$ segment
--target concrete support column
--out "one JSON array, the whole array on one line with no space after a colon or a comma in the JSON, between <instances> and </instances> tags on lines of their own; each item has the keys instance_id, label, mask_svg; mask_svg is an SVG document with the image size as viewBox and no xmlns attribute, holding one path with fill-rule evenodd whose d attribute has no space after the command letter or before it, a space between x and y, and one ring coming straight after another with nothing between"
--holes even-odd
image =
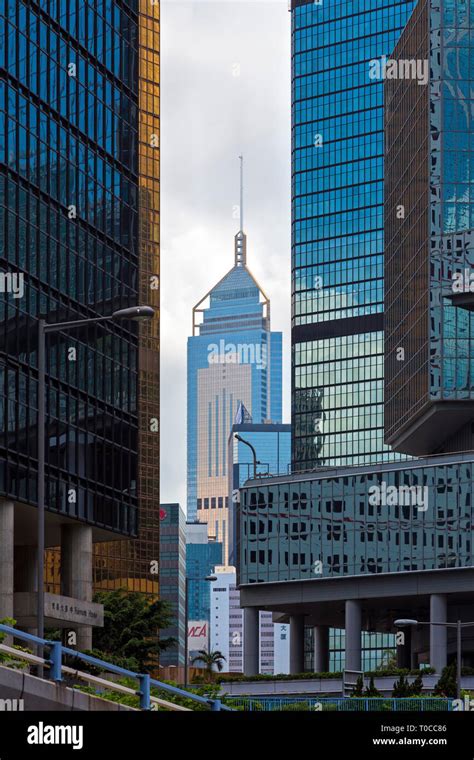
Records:
<instances>
[{"instance_id":1,"label":"concrete support column","mask_svg":"<svg viewBox=\"0 0 474 760\"><path fill-rule=\"evenodd\" d=\"M436 674L440 674L447 663L447 630L446 626L430 625L430 666L434 669ZM447 598L445 594L432 594L430 598L430 622L447 622Z\"/></svg>"},{"instance_id":2,"label":"concrete support column","mask_svg":"<svg viewBox=\"0 0 474 760\"><path fill-rule=\"evenodd\" d=\"M26 546L22 545L15 548L14 567L14 587L16 592L22 592L37 593L37 547L29 545ZM26 632L37 635L37 627L26 628Z\"/></svg>"},{"instance_id":3,"label":"concrete support column","mask_svg":"<svg viewBox=\"0 0 474 760\"><path fill-rule=\"evenodd\" d=\"M290 619L290 674L296 674L304 672L304 615L292 615Z\"/></svg>"},{"instance_id":4,"label":"concrete support column","mask_svg":"<svg viewBox=\"0 0 474 760\"><path fill-rule=\"evenodd\" d=\"M361 650L361 633L362 621L361 602L354 600L347 600L345 604L345 668L348 670L361 671L362 667Z\"/></svg>"},{"instance_id":5,"label":"concrete support column","mask_svg":"<svg viewBox=\"0 0 474 760\"><path fill-rule=\"evenodd\" d=\"M24 592L36 593L37 589L37 546L26 546L22 545L15 548L14 569L15 591Z\"/></svg>"},{"instance_id":6,"label":"concrete support column","mask_svg":"<svg viewBox=\"0 0 474 760\"><path fill-rule=\"evenodd\" d=\"M0 499L0 619L7 617L13 618L14 608L14 503L11 501Z\"/></svg>"},{"instance_id":7,"label":"concrete support column","mask_svg":"<svg viewBox=\"0 0 474 760\"><path fill-rule=\"evenodd\" d=\"M329 672L329 627L325 626L315 626L313 629L313 669L315 673Z\"/></svg>"},{"instance_id":8,"label":"concrete support column","mask_svg":"<svg viewBox=\"0 0 474 760\"><path fill-rule=\"evenodd\" d=\"M397 667L411 669L412 665L412 630L409 626L396 632L398 636L402 632L404 637L404 642L397 645Z\"/></svg>"},{"instance_id":9,"label":"concrete support column","mask_svg":"<svg viewBox=\"0 0 474 760\"><path fill-rule=\"evenodd\" d=\"M61 594L72 597L82 601L91 601L93 593L93 566L92 527L85 525L62 525L61 530ZM89 625L76 628L78 650L92 649L92 629Z\"/></svg>"},{"instance_id":10,"label":"concrete support column","mask_svg":"<svg viewBox=\"0 0 474 760\"><path fill-rule=\"evenodd\" d=\"M244 639L243 658L244 674L248 676L259 675L259 610L248 606L244 610Z\"/></svg>"}]
</instances>

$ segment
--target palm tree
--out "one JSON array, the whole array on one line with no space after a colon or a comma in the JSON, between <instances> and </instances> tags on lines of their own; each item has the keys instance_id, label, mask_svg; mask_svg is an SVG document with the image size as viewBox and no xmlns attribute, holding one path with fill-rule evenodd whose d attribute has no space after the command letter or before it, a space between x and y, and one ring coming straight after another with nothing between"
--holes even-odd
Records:
<instances>
[{"instance_id":1,"label":"palm tree","mask_svg":"<svg viewBox=\"0 0 474 760\"><path fill-rule=\"evenodd\" d=\"M214 677L214 666L216 666L218 671L221 672L223 668L223 663L226 659L220 651L209 652L209 653L204 650L199 650L197 656L192 659L192 664L199 663L199 662L204 664L209 680L212 681Z\"/></svg>"}]
</instances>

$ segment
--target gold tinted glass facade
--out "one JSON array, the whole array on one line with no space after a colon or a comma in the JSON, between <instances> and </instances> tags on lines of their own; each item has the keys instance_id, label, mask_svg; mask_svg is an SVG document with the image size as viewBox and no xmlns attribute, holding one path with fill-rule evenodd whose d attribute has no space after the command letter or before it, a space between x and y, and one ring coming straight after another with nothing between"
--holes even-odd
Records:
<instances>
[{"instance_id":1,"label":"gold tinted glass facade","mask_svg":"<svg viewBox=\"0 0 474 760\"><path fill-rule=\"evenodd\" d=\"M159 4L157 0L139 0L139 72L138 76L139 100L139 302L155 307L155 318L139 323L139 370L138 411L139 418L138 457L139 536L137 540L112 542L96 546L95 569L95 588L125 588L154 595L158 594L159 524L159 310L159 277L160 143L160 94L159 85L160 25Z\"/></svg>"}]
</instances>

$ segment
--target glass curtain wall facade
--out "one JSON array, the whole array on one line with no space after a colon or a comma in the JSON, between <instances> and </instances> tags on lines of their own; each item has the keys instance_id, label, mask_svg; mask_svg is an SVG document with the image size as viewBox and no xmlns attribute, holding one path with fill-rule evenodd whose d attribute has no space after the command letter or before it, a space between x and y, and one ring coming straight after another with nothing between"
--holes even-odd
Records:
<instances>
[{"instance_id":1,"label":"glass curtain wall facade","mask_svg":"<svg viewBox=\"0 0 474 760\"><path fill-rule=\"evenodd\" d=\"M336 474L322 471L310 478L272 479L258 487L244 487L241 492L240 559L240 584L294 580L467 567L474 565L473 545L470 528L473 518L474 467L471 453L439 456L404 464L403 469L395 463L379 465L375 471L364 468L343 468Z\"/></svg>"},{"instance_id":2,"label":"glass curtain wall facade","mask_svg":"<svg viewBox=\"0 0 474 760\"><path fill-rule=\"evenodd\" d=\"M142 87L139 92L140 40L158 53L158 6L142 5L157 31L144 41L137 0L127 2L43 0L37 1L5 0L0 7L0 362L0 494L34 505L36 501L37 455L37 319L41 315L51 322L107 315L120 308L136 305L139 299L157 305L146 286L143 223L139 229L139 194L142 184L141 144L150 140L138 119L139 108L144 108ZM110 528L127 536L137 536L139 497L143 500L144 477L149 473L136 458L143 422L138 387L143 335L134 322L92 326L85 330L48 335L47 342L46 509ZM114 554L103 548L96 562L96 581L100 584L108 577L150 577L148 566L135 560L144 554L139 544L119 541ZM59 556L50 552L47 575L52 591L58 586ZM157 255L157 195L146 214L153 227L153 252ZM145 75L151 77L155 94L158 80L158 58ZM155 151L149 176L158 177L158 155ZM158 555L157 533L152 539L154 560ZM71 488L78 494L75 503L67 498ZM157 337L157 317L148 328ZM152 495L158 505L157 478ZM152 101L148 110L157 118Z\"/></svg>"},{"instance_id":3,"label":"glass curtain wall facade","mask_svg":"<svg viewBox=\"0 0 474 760\"><path fill-rule=\"evenodd\" d=\"M5 0L0 9L0 266L2 286L0 296L0 493L23 502L36 504L37 320L41 314L51 322L97 316L137 303L138 233L136 88L137 44L137 14L133 3L110 6L104 3ZM47 336L46 508L134 535L137 530L137 332L134 324L124 323ZM75 503L68 502L67 491L72 488L78 493ZM21 283L15 292L8 284Z\"/></svg>"},{"instance_id":4,"label":"glass curtain wall facade","mask_svg":"<svg viewBox=\"0 0 474 760\"><path fill-rule=\"evenodd\" d=\"M293 470L307 470L319 465L340 465L373 462L396 457L383 442L383 258L384 80L371 77L370 62L392 52L414 6L414 2L367 0L321 3L292 0L292 380Z\"/></svg>"},{"instance_id":5,"label":"glass curtain wall facade","mask_svg":"<svg viewBox=\"0 0 474 760\"><path fill-rule=\"evenodd\" d=\"M379 666L393 666L393 662L396 655L396 648L393 635L385 633L368 633L363 631L361 635L362 649L362 669L365 673L376 670ZM344 671L346 658L345 645L345 631L340 629L330 629L329 640L329 672L336 673ZM314 672L314 631L313 627L306 627L305 632L305 671Z\"/></svg>"},{"instance_id":6,"label":"glass curtain wall facade","mask_svg":"<svg viewBox=\"0 0 474 760\"><path fill-rule=\"evenodd\" d=\"M241 232L235 237L235 265L193 310L193 336L188 339L187 394L187 512L189 520L199 519L209 525L209 535L224 545L223 563L228 564L229 510L228 505L228 438L237 412L243 404L255 422L262 423L266 420L281 422L282 406L282 334L270 330L270 303L245 264L245 235ZM202 322L198 324L198 314L202 315ZM208 307L201 306L207 300Z\"/></svg>"},{"instance_id":7,"label":"glass curtain wall facade","mask_svg":"<svg viewBox=\"0 0 474 760\"><path fill-rule=\"evenodd\" d=\"M317 4L308 0L292 0L292 430L292 471L304 471L318 466L359 464L399 458L384 442L384 385L383 280L384 228L383 202L384 152L384 80L370 78L370 62L391 53L416 3L396 0L362 0ZM331 649L337 650L342 632L331 631Z\"/></svg>"},{"instance_id":8,"label":"glass curtain wall facade","mask_svg":"<svg viewBox=\"0 0 474 760\"><path fill-rule=\"evenodd\" d=\"M185 620L186 614L186 518L180 504L162 504L160 508L160 599L170 602L172 613L172 623L170 627L160 631L160 639L171 637L177 642L169 648L160 653L160 665L165 666L172 665L179 666L184 665L185 636L186 626Z\"/></svg>"},{"instance_id":9,"label":"glass curtain wall facade","mask_svg":"<svg viewBox=\"0 0 474 760\"><path fill-rule=\"evenodd\" d=\"M283 474L287 472L290 464L291 440L291 424L261 424L245 423L243 424L234 424L229 439L229 461L233 466L233 477L231 481L234 489L241 487L248 479L253 477L253 457L250 448L235 438L235 434L241 435L243 439L252 444L255 449L259 462L257 466L257 473L266 475L275 474Z\"/></svg>"},{"instance_id":10,"label":"glass curtain wall facade","mask_svg":"<svg viewBox=\"0 0 474 760\"><path fill-rule=\"evenodd\" d=\"M253 455L250 447L235 438L235 434L239 435L254 447L258 460L257 473L265 475L274 474L282 474L289 471L291 456L291 424L267 424L255 425L251 421L240 424L233 424L229 439L229 555L229 564L235 566L237 561L235 548L236 532L236 512L238 508L234 501L241 486L254 475Z\"/></svg>"},{"instance_id":11,"label":"glass curtain wall facade","mask_svg":"<svg viewBox=\"0 0 474 760\"><path fill-rule=\"evenodd\" d=\"M422 0L393 55L397 61L415 57L428 63L429 79L423 86L413 77L407 81L387 81L387 194L386 211L388 240L386 268L387 316L387 441L401 451L417 454L445 451L469 450L474 448L473 418L474 414L474 319L472 299L472 271L474 264L474 209L473 98L474 3L449 0ZM402 218L397 211L401 205L405 209Z\"/></svg>"},{"instance_id":12,"label":"glass curtain wall facade","mask_svg":"<svg viewBox=\"0 0 474 760\"><path fill-rule=\"evenodd\" d=\"M160 445L159 418L160 388L159 347L160 269L160 8L158 0L134 0L138 5L138 64L134 72L138 83L138 145L132 148L137 152L138 170L138 261L137 284L139 302L153 306L155 310L154 319L139 323L138 340L138 470L139 540L132 542L114 542L101 546L101 556L97 563L96 579L102 588L124 588L145 593L155 597L159 590L158 566L160 541L159 532L159 467Z\"/></svg>"},{"instance_id":13,"label":"glass curtain wall facade","mask_svg":"<svg viewBox=\"0 0 474 760\"><path fill-rule=\"evenodd\" d=\"M188 543L186 549L186 570L189 584L188 589L189 621L210 621L210 582L204 579L213 572L215 567L222 564L223 543L211 542L202 543Z\"/></svg>"},{"instance_id":14,"label":"glass curtain wall facade","mask_svg":"<svg viewBox=\"0 0 474 760\"><path fill-rule=\"evenodd\" d=\"M380 633L372 633L362 632L362 669L365 673L376 670L379 667L393 665L393 661L396 656L396 646L394 646L394 638L392 634ZM330 672L342 672L345 667L345 661L346 657L345 648L345 632L342 630L331 631L330 642L329 668Z\"/></svg>"}]
</instances>

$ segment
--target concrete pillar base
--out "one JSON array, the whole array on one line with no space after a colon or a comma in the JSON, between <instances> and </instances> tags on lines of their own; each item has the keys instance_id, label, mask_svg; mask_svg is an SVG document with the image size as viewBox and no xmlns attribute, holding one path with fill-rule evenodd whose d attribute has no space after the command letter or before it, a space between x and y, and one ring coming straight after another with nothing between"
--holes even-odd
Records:
<instances>
[{"instance_id":1,"label":"concrete pillar base","mask_svg":"<svg viewBox=\"0 0 474 760\"><path fill-rule=\"evenodd\" d=\"M93 594L93 560L92 527L85 525L63 525L61 529L61 594L85 601L91 601ZM75 629L77 640L77 649L81 651L85 649L92 649L92 628L88 626Z\"/></svg>"},{"instance_id":2,"label":"concrete pillar base","mask_svg":"<svg viewBox=\"0 0 474 760\"><path fill-rule=\"evenodd\" d=\"M434 669L436 674L441 674L442 670L447 664L447 627L438 625L430 625L430 665ZM442 623L447 621L447 598L445 594L432 594L430 598L430 622L440 622Z\"/></svg>"},{"instance_id":3,"label":"concrete pillar base","mask_svg":"<svg viewBox=\"0 0 474 760\"><path fill-rule=\"evenodd\" d=\"M313 629L313 669L315 673L320 673L329 672L329 627L325 626L315 626Z\"/></svg>"},{"instance_id":4,"label":"concrete pillar base","mask_svg":"<svg viewBox=\"0 0 474 760\"><path fill-rule=\"evenodd\" d=\"M290 674L298 674L304 672L304 615L295 615L290 617Z\"/></svg>"},{"instance_id":5,"label":"concrete pillar base","mask_svg":"<svg viewBox=\"0 0 474 760\"><path fill-rule=\"evenodd\" d=\"M93 646L92 637L92 627L85 627L81 628L76 628L77 644L76 648L80 651L92 650Z\"/></svg>"},{"instance_id":6,"label":"concrete pillar base","mask_svg":"<svg viewBox=\"0 0 474 760\"><path fill-rule=\"evenodd\" d=\"M248 607L244 609L244 647L243 658L244 674L248 676L259 675L259 610Z\"/></svg>"},{"instance_id":7,"label":"concrete pillar base","mask_svg":"<svg viewBox=\"0 0 474 760\"><path fill-rule=\"evenodd\" d=\"M15 547L14 568L14 586L15 592L24 592L37 593L37 558L38 554L36 546L28 545L23 545ZM31 635L37 635L37 628L25 627L24 630Z\"/></svg>"},{"instance_id":8,"label":"concrete pillar base","mask_svg":"<svg viewBox=\"0 0 474 760\"><path fill-rule=\"evenodd\" d=\"M4 618L13 618L14 608L14 502L3 499L0 499L0 620Z\"/></svg>"},{"instance_id":9,"label":"concrete pillar base","mask_svg":"<svg viewBox=\"0 0 474 760\"><path fill-rule=\"evenodd\" d=\"M397 645L397 667L404 669L411 669L412 665L412 632L411 628L407 627L396 633L403 633L404 639L404 643Z\"/></svg>"},{"instance_id":10,"label":"concrete pillar base","mask_svg":"<svg viewBox=\"0 0 474 760\"><path fill-rule=\"evenodd\" d=\"M345 604L345 669L353 671L361 671L362 667L361 646L362 614L361 603L355 600L347 600Z\"/></svg>"}]
</instances>

